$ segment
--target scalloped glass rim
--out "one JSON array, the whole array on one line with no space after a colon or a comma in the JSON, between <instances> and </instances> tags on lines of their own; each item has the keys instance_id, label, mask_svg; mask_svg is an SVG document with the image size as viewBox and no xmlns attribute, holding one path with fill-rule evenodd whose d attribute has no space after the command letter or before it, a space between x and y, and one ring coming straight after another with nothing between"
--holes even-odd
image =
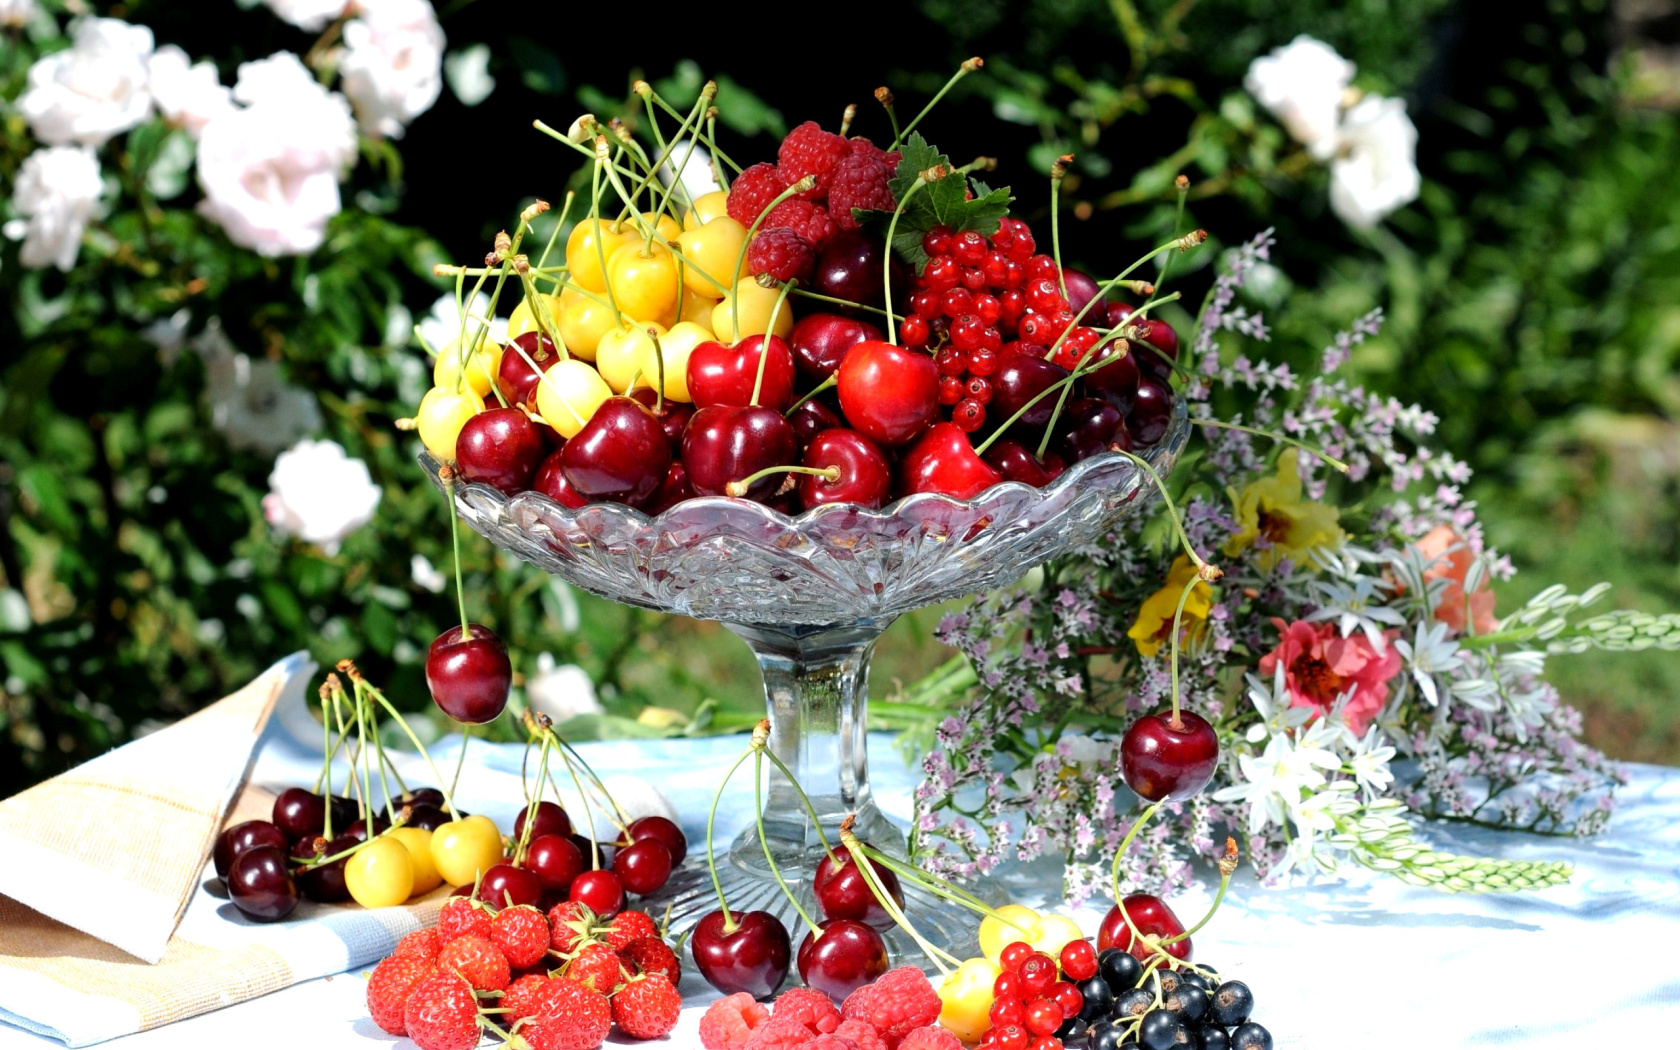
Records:
<instances>
[{"instance_id":1,"label":"scalloped glass rim","mask_svg":"<svg viewBox=\"0 0 1680 1050\"><path fill-rule=\"evenodd\" d=\"M954 509L972 510L995 501L1000 494L1012 491L1038 492L1044 502L1056 498L1088 476L1118 462L1132 463L1120 453L1102 453L1076 463L1049 485L1039 489L1019 482L1002 482L965 501L940 493L917 493L873 510L853 504L824 504L793 517L757 501L728 497L695 497L667 509L654 518L629 505L607 502L592 503L580 508L569 508L531 489L511 497L490 486L479 483L460 485L457 491L471 491L494 502L511 503L516 499L538 501L553 508L558 517L576 522L591 514L605 514L655 526L674 513L689 513L708 504L720 504L737 511L743 505L756 506L768 517L793 531L803 531L827 517L842 514L882 522L905 517L903 511L935 504ZM1179 395L1174 401L1167 431L1155 445L1136 454L1164 477L1180 453L1190 427L1185 400ZM443 490L438 475L439 462L424 449L417 457L436 487ZM1170 451L1172 455L1164 470L1156 464Z\"/></svg>"}]
</instances>

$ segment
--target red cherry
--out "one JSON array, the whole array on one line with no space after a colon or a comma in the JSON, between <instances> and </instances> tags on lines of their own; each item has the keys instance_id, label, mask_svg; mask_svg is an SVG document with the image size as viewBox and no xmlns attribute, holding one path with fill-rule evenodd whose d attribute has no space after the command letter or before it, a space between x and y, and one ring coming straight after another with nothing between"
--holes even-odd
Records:
<instances>
[{"instance_id":1,"label":"red cherry","mask_svg":"<svg viewBox=\"0 0 1680 1050\"><path fill-rule=\"evenodd\" d=\"M831 855L825 855L818 863L813 880L813 888L816 899L825 917L832 920L852 920L865 923L878 930L887 930L896 925L891 916L875 897L850 850L842 849ZM881 865L866 859L870 870L891 899L902 909L903 895L897 875Z\"/></svg>"},{"instance_id":2,"label":"red cherry","mask_svg":"<svg viewBox=\"0 0 1680 1050\"><path fill-rule=\"evenodd\" d=\"M832 313L814 313L800 319L788 337L799 379L808 386L815 386L828 378L839 366L846 352L859 342L882 340L882 332L868 322Z\"/></svg>"},{"instance_id":3,"label":"red cherry","mask_svg":"<svg viewBox=\"0 0 1680 1050\"><path fill-rule=\"evenodd\" d=\"M791 406L795 374L793 354L785 340L778 336L770 335L764 363L762 383L759 382L760 351L767 343L763 334L745 337L730 348L714 341L705 342L694 348L687 361L688 390L697 409L718 405L745 406L755 404L781 412ZM756 385L758 390L757 400L752 399Z\"/></svg>"},{"instance_id":4,"label":"red cherry","mask_svg":"<svg viewBox=\"0 0 1680 1050\"><path fill-rule=\"evenodd\" d=\"M889 963L885 942L875 929L861 922L829 919L819 923L820 934L807 933L797 952L797 965L801 978L807 986L822 991L838 1004L855 989L872 982L887 971Z\"/></svg>"},{"instance_id":5,"label":"red cherry","mask_svg":"<svg viewBox=\"0 0 1680 1050\"><path fill-rule=\"evenodd\" d=\"M575 492L588 499L618 502L640 507L647 502L664 481L671 461L669 443L659 422L647 407L629 397L610 397L600 405L586 424L560 451L562 470Z\"/></svg>"},{"instance_id":6,"label":"red cherry","mask_svg":"<svg viewBox=\"0 0 1680 1050\"><path fill-rule=\"evenodd\" d=\"M319 835L324 827L327 803L321 796L301 787L292 787L285 790L276 798L271 812L272 822L288 839L295 840Z\"/></svg>"},{"instance_id":7,"label":"red cherry","mask_svg":"<svg viewBox=\"0 0 1680 1050\"><path fill-rule=\"evenodd\" d=\"M1184 933L1184 927L1172 910L1157 896L1146 894L1132 894L1123 899L1126 913L1140 934L1160 941ZM1135 941L1118 906L1110 909L1100 925L1097 946L1099 952L1115 946L1129 952L1145 963L1156 955L1147 945ZM1189 961L1192 953L1191 939L1186 938L1161 946L1166 953L1181 961Z\"/></svg>"},{"instance_id":8,"label":"red cherry","mask_svg":"<svg viewBox=\"0 0 1680 1050\"><path fill-rule=\"evenodd\" d=\"M680 867L687 855L688 845L686 837L680 828L672 821L662 816L650 815L635 820L627 826L626 833L629 840L635 842L650 838L658 841L665 845L671 856L673 865Z\"/></svg>"},{"instance_id":9,"label":"red cherry","mask_svg":"<svg viewBox=\"0 0 1680 1050\"><path fill-rule=\"evenodd\" d=\"M1025 1014L1025 1027L1031 1033L1037 1036L1050 1036L1063 1024L1064 1016L1062 1007L1055 1000L1047 998L1038 998L1027 1003Z\"/></svg>"},{"instance_id":10,"label":"red cherry","mask_svg":"<svg viewBox=\"0 0 1680 1050\"><path fill-rule=\"evenodd\" d=\"M745 992L758 999L768 998L780 987L788 972L792 950L788 932L779 919L764 910L732 914L733 924L727 923L722 911L712 911L704 916L694 928L690 943L697 968L709 984L725 995Z\"/></svg>"},{"instance_id":11,"label":"red cherry","mask_svg":"<svg viewBox=\"0 0 1680 1050\"><path fill-rule=\"evenodd\" d=\"M1099 962L1095 948L1089 940L1075 940L1065 945L1059 955L1061 970L1068 979L1075 982L1083 982L1097 975Z\"/></svg>"},{"instance_id":12,"label":"red cherry","mask_svg":"<svg viewBox=\"0 0 1680 1050\"><path fill-rule=\"evenodd\" d=\"M1035 354L1021 354L1007 358L992 379L993 396L988 408L989 417L998 425L1006 423L1030 403L1019 419L1011 425L1012 431L1032 435L1042 431L1054 415L1060 392L1043 393L1068 377L1068 370Z\"/></svg>"},{"instance_id":13,"label":"red cherry","mask_svg":"<svg viewBox=\"0 0 1680 1050\"><path fill-rule=\"evenodd\" d=\"M803 403L787 417L794 430L798 448L805 449L817 435L826 430L842 428L846 425L836 411L820 400L814 398Z\"/></svg>"},{"instance_id":14,"label":"red cherry","mask_svg":"<svg viewBox=\"0 0 1680 1050\"><path fill-rule=\"evenodd\" d=\"M779 411L765 407L743 407L715 405L697 410L684 435L682 459L695 494L703 496L725 495L729 483L742 480L768 467L789 465L798 462L793 429ZM773 495L784 482L780 474L760 479L749 488L746 498L763 501Z\"/></svg>"},{"instance_id":15,"label":"red cherry","mask_svg":"<svg viewBox=\"0 0 1680 1050\"><path fill-rule=\"evenodd\" d=\"M516 816L513 826L513 839L525 840L525 829L528 819L531 824L530 840L545 836L569 836L574 828L568 814L560 805L552 801L543 800L535 804L535 817L531 818L532 806L528 804Z\"/></svg>"},{"instance_id":16,"label":"red cherry","mask_svg":"<svg viewBox=\"0 0 1680 1050\"><path fill-rule=\"evenodd\" d=\"M326 864L305 866L297 869L295 880L302 895L312 901L323 903L333 903L348 900L350 895L344 877L345 857ZM294 845L289 856L294 863L324 856L336 856L356 845L358 841L347 834L340 834L329 841L319 838L305 839Z\"/></svg>"},{"instance_id":17,"label":"red cherry","mask_svg":"<svg viewBox=\"0 0 1680 1050\"><path fill-rule=\"evenodd\" d=\"M592 843L590 839L574 832L569 838L579 852L587 870L605 870L610 869L614 851L611 845L604 843Z\"/></svg>"},{"instance_id":18,"label":"red cherry","mask_svg":"<svg viewBox=\"0 0 1680 1050\"><path fill-rule=\"evenodd\" d=\"M1106 306L1106 327L1113 329L1122 327L1134 309L1130 304L1117 301L1107 301Z\"/></svg>"},{"instance_id":19,"label":"red cherry","mask_svg":"<svg viewBox=\"0 0 1680 1050\"><path fill-rule=\"evenodd\" d=\"M467 724L484 724L497 718L506 706L512 681L511 665L505 646L493 632L479 624L469 624L464 639L461 627L449 627L430 644L426 665L426 678L433 700L442 711L454 720Z\"/></svg>"},{"instance_id":20,"label":"red cherry","mask_svg":"<svg viewBox=\"0 0 1680 1050\"><path fill-rule=\"evenodd\" d=\"M982 459L1006 481L1018 482L1041 488L1050 483L1056 475L1048 468L1047 463L1039 461L1031 450L1021 443L1012 439L1003 439L996 442L984 453ZM1047 453L1047 459L1054 453Z\"/></svg>"},{"instance_id":21,"label":"red cherry","mask_svg":"<svg viewBox=\"0 0 1680 1050\"><path fill-rule=\"evenodd\" d=\"M1104 398L1124 415L1130 412L1136 399L1139 377L1138 359L1136 354L1119 341L1110 341L1097 349L1087 362L1093 369L1083 374L1080 383L1087 395Z\"/></svg>"},{"instance_id":22,"label":"red cherry","mask_svg":"<svg viewBox=\"0 0 1680 1050\"><path fill-rule=\"evenodd\" d=\"M850 348L836 373L841 410L854 429L881 444L892 446L908 443L934 420L938 407L938 371L929 355L878 341L865 341Z\"/></svg>"},{"instance_id":23,"label":"red cherry","mask_svg":"<svg viewBox=\"0 0 1680 1050\"><path fill-rule=\"evenodd\" d=\"M534 409L536 388L542 374L560 360L553 341L533 330L517 336L503 354L498 371L498 386L510 405L523 405Z\"/></svg>"},{"instance_id":24,"label":"red cherry","mask_svg":"<svg viewBox=\"0 0 1680 1050\"><path fill-rule=\"evenodd\" d=\"M612 868L626 892L642 896L654 894L668 882L674 866L670 851L658 840L649 838L636 841L616 852Z\"/></svg>"},{"instance_id":25,"label":"red cherry","mask_svg":"<svg viewBox=\"0 0 1680 1050\"><path fill-rule=\"evenodd\" d=\"M532 483L532 489L544 495L565 507L576 509L586 506L589 501L576 492L564 475L562 460L563 447L550 454L539 469Z\"/></svg>"},{"instance_id":26,"label":"red cherry","mask_svg":"<svg viewBox=\"0 0 1680 1050\"><path fill-rule=\"evenodd\" d=\"M1167 322L1156 318L1148 318L1136 324L1140 330L1138 340L1148 345L1139 350L1140 362L1144 368L1159 376L1164 376L1172 371L1166 361L1176 361L1179 354L1179 344L1176 332Z\"/></svg>"},{"instance_id":27,"label":"red cherry","mask_svg":"<svg viewBox=\"0 0 1680 1050\"><path fill-rule=\"evenodd\" d=\"M290 914L297 904L299 892L290 873L285 852L274 846L260 846L244 851L231 862L226 879L229 897L242 914L258 922L276 921Z\"/></svg>"},{"instance_id":28,"label":"red cherry","mask_svg":"<svg viewBox=\"0 0 1680 1050\"><path fill-rule=\"evenodd\" d=\"M1063 431L1058 443L1061 451L1069 461L1076 462L1096 454L1117 449L1130 452L1132 445L1131 435L1126 430L1122 413L1107 401L1097 398L1077 398L1068 403L1057 429Z\"/></svg>"},{"instance_id":29,"label":"red cherry","mask_svg":"<svg viewBox=\"0 0 1680 1050\"><path fill-rule=\"evenodd\" d=\"M680 449L682 434L695 410L695 406L667 398L662 400L652 388L644 386L639 386L627 395L649 408L658 420L666 436L673 458L680 456Z\"/></svg>"},{"instance_id":30,"label":"red cherry","mask_svg":"<svg viewBox=\"0 0 1680 1050\"><path fill-rule=\"evenodd\" d=\"M665 479L643 508L650 516L657 515L686 500L695 497L689 482L686 468L680 460L672 463L668 469Z\"/></svg>"},{"instance_id":31,"label":"red cherry","mask_svg":"<svg viewBox=\"0 0 1680 1050\"><path fill-rule=\"evenodd\" d=\"M452 820L449 814L441 807L423 803L415 803L403 807L405 826L428 831L433 831Z\"/></svg>"},{"instance_id":32,"label":"red cherry","mask_svg":"<svg viewBox=\"0 0 1680 1050\"><path fill-rule=\"evenodd\" d=\"M506 863L498 863L485 871L480 880L476 898L497 908L524 904L534 906L540 903L543 893L541 881L535 872Z\"/></svg>"},{"instance_id":33,"label":"red cherry","mask_svg":"<svg viewBox=\"0 0 1680 1050\"><path fill-rule=\"evenodd\" d=\"M367 821L359 818L346 829L345 834L358 843L367 841L369 834ZM373 819L373 834L377 835L388 829L390 823L380 816L375 815Z\"/></svg>"},{"instance_id":34,"label":"red cherry","mask_svg":"<svg viewBox=\"0 0 1680 1050\"><path fill-rule=\"evenodd\" d=\"M487 484L509 495L528 488L538 468L547 454L547 446L536 425L522 409L510 407L489 409L474 416L462 427L456 444L456 463L460 476L467 481Z\"/></svg>"},{"instance_id":35,"label":"red cherry","mask_svg":"<svg viewBox=\"0 0 1680 1050\"><path fill-rule=\"evenodd\" d=\"M1169 424L1173 395L1170 387L1160 380L1147 377L1139 381L1135 402L1127 418L1127 425L1137 444L1145 447L1155 444L1164 436Z\"/></svg>"},{"instance_id":36,"label":"red cherry","mask_svg":"<svg viewBox=\"0 0 1680 1050\"><path fill-rule=\"evenodd\" d=\"M213 856L214 867L218 877L225 879L232 862L240 855L250 849L271 846L283 851L289 850L290 843L280 829L270 821L250 820L231 826L220 833L214 843Z\"/></svg>"},{"instance_id":37,"label":"red cherry","mask_svg":"<svg viewBox=\"0 0 1680 1050\"><path fill-rule=\"evenodd\" d=\"M885 254L882 242L858 231L841 231L831 239L818 256L812 275L812 289L820 294L877 308L884 306L885 292L883 283ZM893 259L892 286L896 289L906 289L907 283L899 263Z\"/></svg>"},{"instance_id":38,"label":"red cherry","mask_svg":"<svg viewBox=\"0 0 1680 1050\"><path fill-rule=\"evenodd\" d=\"M568 900L586 905L600 917L610 917L622 909L625 901L624 887L618 877L611 871L593 870L581 873L573 882L568 893Z\"/></svg>"},{"instance_id":39,"label":"red cherry","mask_svg":"<svg viewBox=\"0 0 1680 1050\"><path fill-rule=\"evenodd\" d=\"M804 466L821 469L836 468L841 472L838 480L830 481L818 475L802 474L798 476L798 491L802 505L807 508L829 503L851 503L878 509L886 500L891 490L891 468L882 452L867 438L851 430L829 429L815 436L806 449L802 462Z\"/></svg>"},{"instance_id":40,"label":"red cherry","mask_svg":"<svg viewBox=\"0 0 1680 1050\"><path fill-rule=\"evenodd\" d=\"M1217 733L1205 719L1195 713L1180 710L1176 724L1170 711L1141 716L1128 729L1121 743L1120 756L1122 776L1127 785L1142 798L1152 802L1168 799L1182 800L1198 794L1211 779L1218 765L1219 747Z\"/></svg>"},{"instance_id":41,"label":"red cherry","mask_svg":"<svg viewBox=\"0 0 1680 1050\"><path fill-rule=\"evenodd\" d=\"M975 454L967 434L954 423L938 423L928 429L925 435L906 452L900 464L899 490L902 494L938 492L963 500L968 500L1002 481L1001 475Z\"/></svg>"},{"instance_id":42,"label":"red cherry","mask_svg":"<svg viewBox=\"0 0 1680 1050\"><path fill-rule=\"evenodd\" d=\"M524 866L536 876L545 893L567 893L578 875L584 871L587 863L578 848L569 838L562 835L547 835L533 838L528 845Z\"/></svg>"},{"instance_id":43,"label":"red cherry","mask_svg":"<svg viewBox=\"0 0 1680 1050\"><path fill-rule=\"evenodd\" d=\"M1100 284L1092 277L1080 271L1069 268L1063 271L1062 279L1066 289L1066 299L1069 309L1077 316L1091 300L1099 296ZM1084 324L1099 324L1106 320L1106 314L1102 303L1085 313Z\"/></svg>"}]
</instances>

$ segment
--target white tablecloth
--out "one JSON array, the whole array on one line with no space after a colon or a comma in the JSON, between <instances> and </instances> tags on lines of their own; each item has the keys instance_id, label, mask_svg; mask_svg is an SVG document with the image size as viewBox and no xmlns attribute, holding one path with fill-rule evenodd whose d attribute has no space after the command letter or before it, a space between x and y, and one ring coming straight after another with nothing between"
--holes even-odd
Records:
<instances>
[{"instance_id":1,"label":"white tablecloth","mask_svg":"<svg viewBox=\"0 0 1680 1050\"><path fill-rule=\"evenodd\" d=\"M1443 825L1426 829L1437 849L1513 857L1569 860L1577 869L1572 884L1533 894L1497 897L1451 896L1363 873L1346 882L1267 890L1239 877L1215 921L1196 937L1197 958L1250 984L1257 998L1255 1018L1273 1031L1278 1047L1364 1050L1504 1046L1550 1048L1680 1045L1680 770L1636 765L1608 833L1586 841L1546 838ZM412 1047L379 1031L365 1015L363 974L372 963L153 1031L100 1044L115 1050L215 1047L307 1046L310 1050L359 1050L389 1044ZM745 742L740 738L585 744L580 749L597 770L642 774L655 781L677 808L691 842L700 843L714 782ZM460 785L460 804L508 826L518 806L519 747L474 744ZM267 733L252 776L260 784L311 783L318 769L319 743L306 742L296 720L279 717ZM890 736L872 737L871 772L877 798L891 817L905 819L912 777ZM685 1013L668 1046L695 1047L699 1014L714 995L692 972L684 979ZM60 1043L0 1023L0 1050L46 1050ZM718 819L723 843L750 819L750 809L728 803ZM1187 921L1206 909L1206 886L1173 901ZM434 750L447 775L456 751L447 743ZM415 759L401 767L416 782L430 782ZM1097 914L1074 915L1094 932Z\"/></svg>"}]
</instances>

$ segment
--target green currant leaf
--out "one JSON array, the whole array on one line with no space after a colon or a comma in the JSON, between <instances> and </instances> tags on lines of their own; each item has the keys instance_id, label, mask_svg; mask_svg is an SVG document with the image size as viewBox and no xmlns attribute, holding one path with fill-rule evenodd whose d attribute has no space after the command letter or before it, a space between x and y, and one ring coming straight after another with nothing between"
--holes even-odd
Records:
<instances>
[{"instance_id":1,"label":"green currant leaf","mask_svg":"<svg viewBox=\"0 0 1680 1050\"><path fill-rule=\"evenodd\" d=\"M916 132L902 146L902 159L889 186L894 198L904 205L895 225L891 212L853 209L854 217L864 229L884 239L892 228L891 251L920 271L928 259L921 245L924 235L935 227L945 226L956 232L974 230L988 236L996 232L1013 199L1008 187L993 189L984 183L955 172L952 162ZM921 173L942 166L952 173L926 185L911 195Z\"/></svg>"}]
</instances>

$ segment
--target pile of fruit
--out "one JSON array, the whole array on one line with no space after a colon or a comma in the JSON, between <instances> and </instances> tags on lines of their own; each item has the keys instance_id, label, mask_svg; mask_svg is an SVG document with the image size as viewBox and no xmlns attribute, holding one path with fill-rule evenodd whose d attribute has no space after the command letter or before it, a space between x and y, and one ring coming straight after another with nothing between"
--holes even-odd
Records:
<instances>
[{"instance_id":1,"label":"pile of fruit","mask_svg":"<svg viewBox=\"0 0 1680 1050\"><path fill-rule=\"evenodd\" d=\"M521 1040L529 1050L595 1050L615 1028L632 1039L665 1037L676 1025L681 1009L679 960L647 913L627 910L608 920L579 904L562 902L546 913L527 904L494 905L454 897L440 911L437 926L410 934L370 973L366 1001L373 1021L388 1034L410 1037L421 1050L466 1050L477 1045L486 1031Z\"/></svg>"},{"instance_id":2,"label":"pile of fruit","mask_svg":"<svg viewBox=\"0 0 1680 1050\"><path fill-rule=\"evenodd\" d=\"M933 491L965 499L1005 480L1043 486L1079 459L1152 445L1167 431L1178 342L1172 327L1148 314L1156 299L1134 307L1106 296L1119 288L1149 296L1153 286L1121 276L1102 284L1045 254L1024 221L1007 216L1009 194L971 178L987 161L958 168L915 133L899 133L885 150L866 137L804 123L784 137L775 160L736 170L697 125L712 85L669 140L657 127L655 104L680 117L641 82L653 145L644 148L625 128L582 117L567 134L546 130L593 161L588 211L569 226L560 263L546 263L568 216L536 259L520 248L544 202L527 209L513 235L501 234L483 267L439 267L477 289L492 281L491 311L508 283L520 288L502 346L482 320L463 319L459 337L436 352L433 381L410 424L451 475L513 493L535 490L571 508L606 500L657 513L693 496L740 496L790 512L835 502L876 508L903 495ZM667 162L685 136L713 148L716 191L691 198ZM1199 233L1162 246L1155 253L1199 243Z\"/></svg>"},{"instance_id":3,"label":"pile of fruit","mask_svg":"<svg viewBox=\"0 0 1680 1050\"><path fill-rule=\"evenodd\" d=\"M942 1002L925 975L913 966L903 966L884 973L838 1002L808 988L789 989L767 1007L746 993L735 993L711 1003L700 1021L699 1034L704 1050L961 1050L962 1040L938 1023Z\"/></svg>"}]
</instances>

